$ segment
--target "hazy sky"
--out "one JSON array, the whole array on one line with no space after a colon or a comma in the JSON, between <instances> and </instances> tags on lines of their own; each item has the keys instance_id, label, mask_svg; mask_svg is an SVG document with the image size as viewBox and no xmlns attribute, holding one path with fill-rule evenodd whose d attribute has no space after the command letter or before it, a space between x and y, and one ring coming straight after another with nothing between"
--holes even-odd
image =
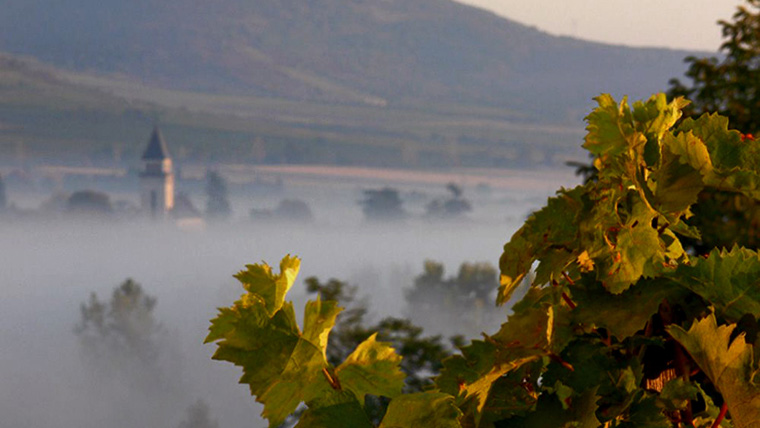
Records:
<instances>
[{"instance_id":1,"label":"hazy sky","mask_svg":"<svg viewBox=\"0 0 760 428\"><path fill-rule=\"evenodd\" d=\"M720 19L730 20L737 6L745 2L737 0L529 0L458 0L464 3L481 7L528 25L535 26L552 34L567 35L590 40L635 46L652 46L716 51L721 43L720 27L715 23Z\"/></svg>"}]
</instances>

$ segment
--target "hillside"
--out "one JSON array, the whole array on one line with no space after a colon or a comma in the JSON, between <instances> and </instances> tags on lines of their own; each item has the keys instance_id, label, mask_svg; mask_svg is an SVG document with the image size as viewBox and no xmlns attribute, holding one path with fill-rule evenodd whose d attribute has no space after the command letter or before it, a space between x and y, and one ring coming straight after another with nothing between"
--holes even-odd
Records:
<instances>
[{"instance_id":1,"label":"hillside","mask_svg":"<svg viewBox=\"0 0 760 428\"><path fill-rule=\"evenodd\" d=\"M0 165L28 166L43 163L135 167L154 122L159 122L178 163L313 164L419 168L460 166L471 167L507 167L561 164L577 151L581 127L530 124L520 113L501 109L440 107L435 111L360 105L329 105L321 103L234 95L208 94L163 89L125 81L63 71L37 61L0 53Z\"/></svg>"},{"instance_id":2,"label":"hillside","mask_svg":"<svg viewBox=\"0 0 760 428\"><path fill-rule=\"evenodd\" d=\"M590 98L601 92L625 93L640 97L664 88L670 77L682 75L685 52L656 49L633 49L555 37L484 11L447 0L217 0L213 2L198 0L71 0L63 3L46 0L6 0L0 20L0 50L32 56L70 70L116 73L134 77L143 83L167 88L319 102L418 107L447 105L488 106L552 115L551 121L576 121L590 104Z\"/></svg>"}]
</instances>

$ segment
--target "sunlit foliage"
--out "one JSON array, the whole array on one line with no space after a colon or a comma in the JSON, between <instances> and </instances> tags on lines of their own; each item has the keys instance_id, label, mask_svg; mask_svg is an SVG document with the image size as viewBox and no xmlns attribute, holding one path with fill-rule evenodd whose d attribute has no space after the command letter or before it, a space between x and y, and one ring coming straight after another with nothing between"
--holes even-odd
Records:
<instances>
[{"instance_id":1,"label":"sunlit foliage","mask_svg":"<svg viewBox=\"0 0 760 428\"><path fill-rule=\"evenodd\" d=\"M340 426L372 427L364 402L367 394L391 399L379 427L710 427L714 426L753 427L760 418L760 387L756 382L758 367L758 330L760 257L756 251L739 247L712 250L704 256L691 255L682 244L682 238L700 239L702 231L692 223L695 214L691 209L705 189L734 192L753 200L760 200L760 145L728 127L728 119L711 113L677 124L688 101L659 94L642 103L618 102L606 94L597 98L598 106L589 116L584 147L593 154L597 180L559 191L510 238L501 257L497 303L506 303L519 287L528 288L499 330L460 348L461 354L447 358L432 390L404 395L400 355L389 345L371 336L337 366L327 359L328 337L340 310L336 302L316 300L306 303L302 330L298 327L293 306L284 299L298 272L300 260L284 257L277 275L266 265L252 265L237 275L246 293L230 307L222 308L212 323L207 341L218 343L214 358L232 362L244 370L241 380L264 406L263 414L275 427L304 402L306 406L298 427ZM458 312L473 310L463 305Z\"/></svg>"}]
</instances>

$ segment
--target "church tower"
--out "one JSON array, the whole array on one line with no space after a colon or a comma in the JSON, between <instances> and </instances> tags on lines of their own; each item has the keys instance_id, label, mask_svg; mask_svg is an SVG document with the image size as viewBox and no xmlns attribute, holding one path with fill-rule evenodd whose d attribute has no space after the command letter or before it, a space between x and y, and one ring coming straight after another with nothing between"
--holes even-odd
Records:
<instances>
[{"instance_id":1,"label":"church tower","mask_svg":"<svg viewBox=\"0 0 760 428\"><path fill-rule=\"evenodd\" d=\"M144 212L148 213L151 218L165 218L174 206L174 178L171 159L164 140L157 126L153 130L148 144L142 156L144 164L144 169L140 176L141 205Z\"/></svg>"}]
</instances>

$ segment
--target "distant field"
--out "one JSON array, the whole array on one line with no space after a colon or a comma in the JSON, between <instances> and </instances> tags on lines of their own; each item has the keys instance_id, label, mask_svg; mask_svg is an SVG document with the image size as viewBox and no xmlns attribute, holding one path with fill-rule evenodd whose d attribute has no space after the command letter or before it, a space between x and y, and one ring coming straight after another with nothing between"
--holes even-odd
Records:
<instances>
[{"instance_id":1,"label":"distant field","mask_svg":"<svg viewBox=\"0 0 760 428\"><path fill-rule=\"evenodd\" d=\"M386 106L327 104L246 96L195 93L149 87L127 79L63 72L38 63L0 55L0 165L57 161L69 165L83 164L129 166L137 162L154 123L159 123L176 160L209 164L239 162L254 164L318 164L416 169L464 167L517 168L560 165L569 159L578 157L584 126L539 122L518 112L460 105L410 106Z\"/></svg>"},{"instance_id":2,"label":"distant field","mask_svg":"<svg viewBox=\"0 0 760 428\"><path fill-rule=\"evenodd\" d=\"M220 168L230 180L239 182L250 181L262 175L285 178L291 183L309 183L329 181L338 186L354 187L358 185L417 186L436 186L441 188L452 181L464 187L487 186L492 189L530 192L535 191L543 192L557 188L558 184L569 183L577 181L571 168L559 169L543 169L531 171L507 169L476 169L462 168L438 171L419 171L404 169L386 169L359 167L342 167L319 165L285 165L263 166L227 165ZM186 167L183 171L192 174L192 169Z\"/></svg>"}]
</instances>

